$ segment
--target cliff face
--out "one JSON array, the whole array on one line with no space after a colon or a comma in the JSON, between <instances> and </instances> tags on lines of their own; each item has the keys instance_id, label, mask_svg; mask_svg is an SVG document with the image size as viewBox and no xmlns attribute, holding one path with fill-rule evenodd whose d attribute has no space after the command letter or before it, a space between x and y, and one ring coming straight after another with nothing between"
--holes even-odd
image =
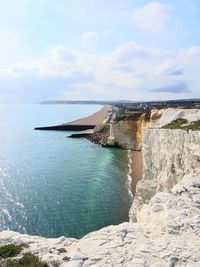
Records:
<instances>
[{"instance_id":1,"label":"cliff face","mask_svg":"<svg viewBox=\"0 0 200 267\"><path fill-rule=\"evenodd\" d=\"M110 135L108 139L108 144L112 146L113 145L117 145L121 147L126 149L137 150L141 150L142 146L142 138L143 132L148 126L150 122L150 120L146 118L148 114L142 113L144 114L139 114L136 116L123 119L119 120L114 123L110 124Z\"/></svg>"},{"instance_id":2,"label":"cliff face","mask_svg":"<svg viewBox=\"0 0 200 267\"><path fill-rule=\"evenodd\" d=\"M111 146L117 145L118 146L127 149L139 151L142 150L142 140L144 135L146 131L149 127L152 127L157 123L163 112L163 110L164 109L160 110L155 109L150 112L141 112L133 113L132 115L126 116L126 114L120 118L116 118L115 122L114 123L110 123L110 135L108 139L108 144Z\"/></svg>"},{"instance_id":3,"label":"cliff face","mask_svg":"<svg viewBox=\"0 0 200 267\"><path fill-rule=\"evenodd\" d=\"M141 149L141 145L138 141L138 135L137 122L128 120L126 121L121 120L115 124L111 124L110 127L110 135L108 140L108 144L111 145L117 145L123 148L128 149L140 150Z\"/></svg>"},{"instance_id":4,"label":"cliff face","mask_svg":"<svg viewBox=\"0 0 200 267\"><path fill-rule=\"evenodd\" d=\"M139 111L131 112L121 112L113 109L108 115L103 124L97 125L94 129L93 133L89 135L88 139L92 142L105 146L111 146L109 147L115 146L130 150L137 151L141 151L142 147L142 138L146 130L150 127L155 125L158 121L163 112L163 109L155 109L150 112Z\"/></svg>"},{"instance_id":5,"label":"cliff face","mask_svg":"<svg viewBox=\"0 0 200 267\"><path fill-rule=\"evenodd\" d=\"M143 139L143 148L142 152L143 160L143 178L137 183L136 194L133 204L130 211L130 221L136 221L138 211L142 208L143 204L147 204L152 197L158 192L170 192L174 185L175 185L184 178L184 176L190 175L194 177L200 176L200 131L191 131L160 129L149 129L146 133Z\"/></svg>"}]
</instances>

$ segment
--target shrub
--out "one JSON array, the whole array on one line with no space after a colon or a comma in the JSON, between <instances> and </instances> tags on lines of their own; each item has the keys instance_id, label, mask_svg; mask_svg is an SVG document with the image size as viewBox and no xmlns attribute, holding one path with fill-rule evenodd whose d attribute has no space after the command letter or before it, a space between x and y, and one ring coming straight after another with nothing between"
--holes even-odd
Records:
<instances>
[{"instance_id":1,"label":"shrub","mask_svg":"<svg viewBox=\"0 0 200 267\"><path fill-rule=\"evenodd\" d=\"M38 259L39 258L31 254L28 254L24 255L21 259L15 260L11 260L7 261L6 267L47 267L47 264L42 262Z\"/></svg>"},{"instance_id":2,"label":"shrub","mask_svg":"<svg viewBox=\"0 0 200 267\"><path fill-rule=\"evenodd\" d=\"M178 119L176 120L175 120L168 124L162 127L162 128L169 129L179 129L186 130L199 131L200 129L200 120L195 121L190 123L189 125L188 122L186 119Z\"/></svg>"},{"instance_id":3,"label":"shrub","mask_svg":"<svg viewBox=\"0 0 200 267\"><path fill-rule=\"evenodd\" d=\"M22 246L21 245L9 244L7 245L1 246L0 249L0 258L4 258L4 259L9 257L13 257L17 255L21 252L22 248Z\"/></svg>"},{"instance_id":4,"label":"shrub","mask_svg":"<svg viewBox=\"0 0 200 267\"><path fill-rule=\"evenodd\" d=\"M189 122L185 119L179 118L181 119L177 119L166 125L161 128L170 129L184 129L182 128L183 126L183 125L188 123Z\"/></svg>"}]
</instances>

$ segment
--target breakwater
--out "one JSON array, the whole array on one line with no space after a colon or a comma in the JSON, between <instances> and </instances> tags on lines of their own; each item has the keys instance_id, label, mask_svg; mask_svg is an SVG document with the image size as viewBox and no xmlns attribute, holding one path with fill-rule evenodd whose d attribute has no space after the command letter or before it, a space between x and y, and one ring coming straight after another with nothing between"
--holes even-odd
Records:
<instances>
[{"instance_id":1,"label":"breakwater","mask_svg":"<svg viewBox=\"0 0 200 267\"><path fill-rule=\"evenodd\" d=\"M64 124L62 125L58 125L42 127L35 127L35 130L41 130L52 131L50 130L59 131L82 131L90 129L94 129L95 127L94 123L93 125L80 125L76 124L72 125L68 124Z\"/></svg>"}]
</instances>

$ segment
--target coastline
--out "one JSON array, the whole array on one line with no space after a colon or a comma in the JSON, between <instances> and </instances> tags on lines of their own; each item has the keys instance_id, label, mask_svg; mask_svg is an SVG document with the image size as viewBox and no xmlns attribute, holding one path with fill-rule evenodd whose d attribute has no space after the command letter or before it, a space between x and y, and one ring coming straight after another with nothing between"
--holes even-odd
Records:
<instances>
[{"instance_id":1,"label":"coastline","mask_svg":"<svg viewBox=\"0 0 200 267\"><path fill-rule=\"evenodd\" d=\"M29 244L29 247L25 248L24 253L32 252L51 266L56 262L58 266L67 267L109 266L124 267L136 266L140 267L149 266L156 267L161 266L199 266L200 260L199 237L199 214L200 184L199 179L200 171L199 167L200 157L199 151L200 137L200 131L187 131L180 129L164 129L161 127L154 127L147 130L142 142L142 151L127 150L128 167L127 178L127 185L135 192L134 201L130 211L130 221L115 226L111 225L94 232L89 233L79 240L61 237L57 239L47 239L25 235L18 234L20 233L4 231L0 233L0 242L2 238L2 244L14 243L18 244L25 243ZM165 118L174 121L168 114L171 110L167 110L164 114ZM178 110L173 110L173 117L175 112L182 114L186 111Z\"/></svg>"}]
</instances>

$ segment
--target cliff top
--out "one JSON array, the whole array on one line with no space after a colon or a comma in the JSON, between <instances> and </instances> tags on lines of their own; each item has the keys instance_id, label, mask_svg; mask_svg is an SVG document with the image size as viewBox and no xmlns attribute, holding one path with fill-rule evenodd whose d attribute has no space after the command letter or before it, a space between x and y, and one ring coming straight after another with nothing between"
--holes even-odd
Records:
<instances>
[{"instance_id":1,"label":"cliff top","mask_svg":"<svg viewBox=\"0 0 200 267\"><path fill-rule=\"evenodd\" d=\"M200 109L176 109L170 108L164 110L162 115L157 124L156 127L161 128L175 129L192 130L200 130Z\"/></svg>"}]
</instances>

